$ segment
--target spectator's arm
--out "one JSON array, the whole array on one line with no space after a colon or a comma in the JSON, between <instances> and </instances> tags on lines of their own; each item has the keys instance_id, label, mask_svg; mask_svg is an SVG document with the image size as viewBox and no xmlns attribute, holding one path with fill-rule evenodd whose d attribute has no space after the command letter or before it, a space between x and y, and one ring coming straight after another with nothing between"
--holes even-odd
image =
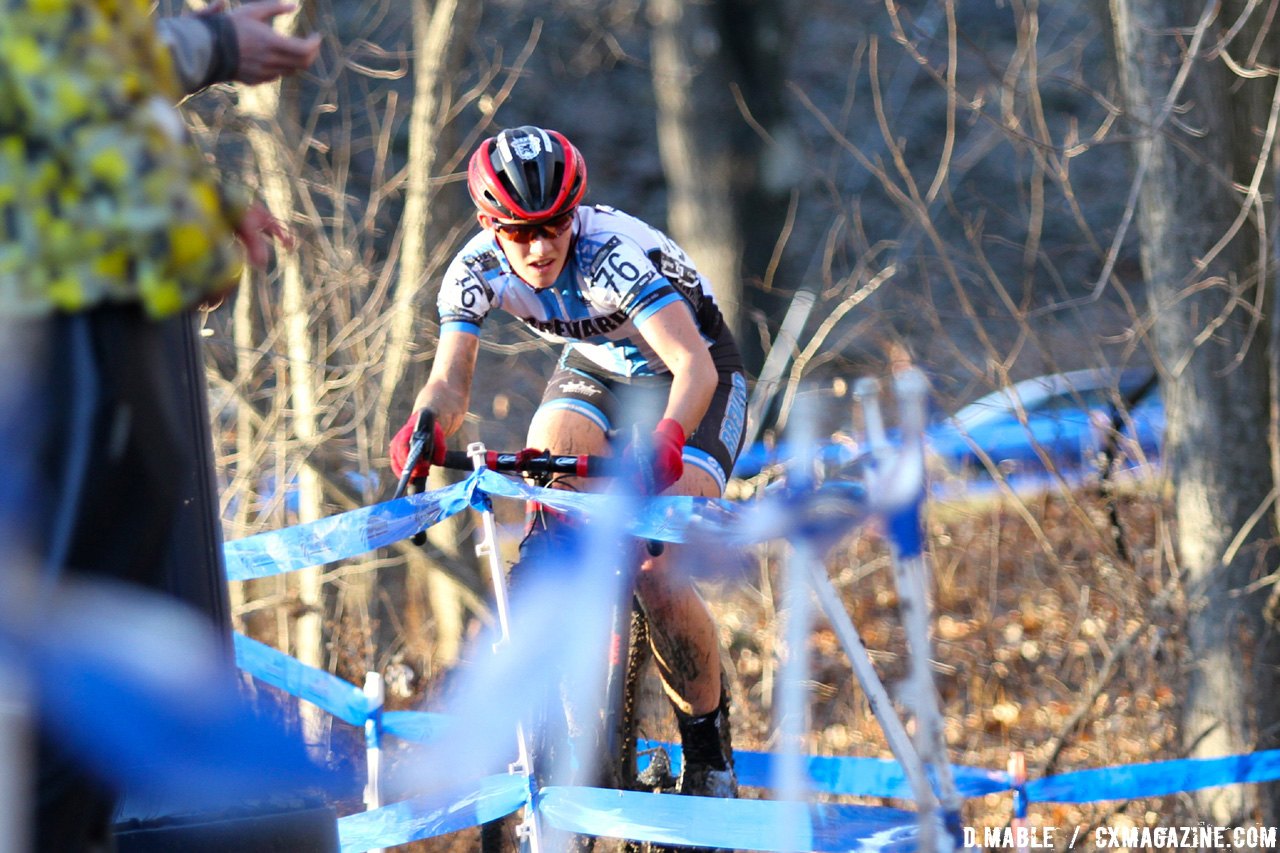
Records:
<instances>
[{"instance_id":1,"label":"spectator's arm","mask_svg":"<svg viewBox=\"0 0 1280 853\"><path fill-rule=\"evenodd\" d=\"M318 54L321 38L317 32L305 38L285 35L273 29L272 21L275 16L294 12L296 4L274 0L257 0L237 6L226 13L236 33L239 47L239 60L234 79L250 84L264 83L305 70L313 63Z\"/></svg>"},{"instance_id":2,"label":"spectator's arm","mask_svg":"<svg viewBox=\"0 0 1280 853\"><path fill-rule=\"evenodd\" d=\"M303 38L282 34L274 29L271 22L278 15L292 12L297 6L275 0L254 0L223 12L224 5L220 0L198 14L160 19L157 23L157 30L162 40L169 48L184 92L190 94L215 83L234 80L250 84L264 83L305 70L313 63L318 53L320 42L319 33Z\"/></svg>"},{"instance_id":3,"label":"spectator's arm","mask_svg":"<svg viewBox=\"0 0 1280 853\"><path fill-rule=\"evenodd\" d=\"M169 48L175 69L184 92L190 95L214 83L235 79L240 65L239 41L234 22L228 13L213 13L160 19L156 23L157 33L164 44Z\"/></svg>"}]
</instances>

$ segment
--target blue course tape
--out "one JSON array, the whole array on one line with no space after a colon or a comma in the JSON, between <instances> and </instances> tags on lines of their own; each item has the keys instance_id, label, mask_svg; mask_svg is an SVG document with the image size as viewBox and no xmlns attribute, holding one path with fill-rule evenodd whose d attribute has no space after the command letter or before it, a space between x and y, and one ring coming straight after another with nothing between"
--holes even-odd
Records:
<instances>
[{"instance_id":1,"label":"blue course tape","mask_svg":"<svg viewBox=\"0 0 1280 853\"><path fill-rule=\"evenodd\" d=\"M406 538L470 506L483 508L490 497L540 501L554 508L588 517L617 516L624 506L631 521L626 531L632 536L667 542L685 542L695 535L723 543L744 545L780 536L799 534L824 538L844 531L865 516L866 497L863 490L834 482L807 493L776 495L745 508L723 500L675 496L636 501L613 495L542 488L484 469L451 486L348 512L282 530L266 532L224 544L228 579L240 581L265 577L359 556Z\"/></svg>"},{"instance_id":2,"label":"blue course tape","mask_svg":"<svg viewBox=\"0 0 1280 853\"><path fill-rule=\"evenodd\" d=\"M916 501L890 516L888 524L889 533L900 559L907 560L920 556L923 552L923 531L920 514L920 503Z\"/></svg>"},{"instance_id":3,"label":"blue course tape","mask_svg":"<svg viewBox=\"0 0 1280 853\"><path fill-rule=\"evenodd\" d=\"M904 853L917 850L918 828L916 815L912 812L876 807L798 803L764 800L732 800L621 791L595 788L552 788L543 789L539 812L553 827L572 832L665 844L768 851L882 851L886 853Z\"/></svg>"},{"instance_id":4,"label":"blue course tape","mask_svg":"<svg viewBox=\"0 0 1280 853\"><path fill-rule=\"evenodd\" d=\"M1034 802L1068 802L1079 803L1112 800L1127 800L1171 794L1237 783L1255 783L1280 779L1280 749L1255 753L1217 758L1185 759L1151 763L1107 767L1066 773L1028 782L1026 788L1028 799Z\"/></svg>"},{"instance_id":5,"label":"blue course tape","mask_svg":"<svg viewBox=\"0 0 1280 853\"><path fill-rule=\"evenodd\" d=\"M762 850L885 850L912 849L914 825L911 813L848 807L812 806L807 814L790 817L810 835L779 837L776 821L786 816L772 813L740 816L768 823L768 829L753 828L744 837L719 835L726 814L686 814L688 798L662 797L656 806L651 795L587 789L548 789L540 806L557 827L575 832L675 844L692 844ZM1207 759L1187 759L1077 771L1028 782L1024 794L1027 802L1094 802L1158 796L1230 784L1280 780L1280 749L1259 753ZM525 780L504 774L482 781L478 789L412 800L344 819L347 829L340 828L344 851L389 846L454 831L510 813L528 798ZM362 726L372 711L363 692L344 680L305 665L276 650L240 635L235 636L237 664L252 675L313 703L352 725ZM911 799L913 794L898 762L888 758L809 756L806 760L809 782L817 793ZM445 715L400 710L383 714L383 731L413 742L436 738L448 721ZM1007 772L953 765L958 793L967 798L1012 790ZM740 784L767 789L773 785L777 755L741 750L734 754ZM677 772L682 754L678 745L643 740L638 743L640 753L663 747ZM716 801L706 808L739 808L724 801ZM878 822L886 815L894 815L891 827ZM695 826L688 821L708 821Z\"/></svg>"},{"instance_id":6,"label":"blue course tape","mask_svg":"<svg viewBox=\"0 0 1280 853\"><path fill-rule=\"evenodd\" d=\"M802 815L795 804L758 801L711 801L592 789L548 789L540 805L562 829L592 834L622 836L661 843L761 849L842 849L889 850L914 843L914 817L910 813L842 806L810 806ZM454 486L227 544L228 577L241 581L359 555L404 538L469 506L486 507L491 496L538 500L560 510L587 515L617 512L620 497L539 488L483 469ZM756 502L747 511L723 501L677 497L625 503L634 513L631 535L677 543L696 533L744 544L778 535L779 529L803 520L807 537L819 539L828 528L844 527L864 509L865 497L857 490L822 487L810 494ZM1224 785L1280 780L1280 750L1210 759L1189 759L1079 771L1028 782L1024 792L1029 802L1093 802L1158 796ZM479 791L414 800L344 819L343 850L362 850L450 832L510 813L528 797L525 780L505 775L486 780ZM304 665L267 646L236 635L237 662L246 672L319 706L354 726L363 726L372 711L363 692L347 682ZM912 793L896 761L848 757L809 757L807 770L814 789L828 793L910 799ZM415 712L385 713L382 731L419 742L437 736L445 721L442 716ZM891 514L890 531L901 558L917 557L923 548L918 503ZM955 767L957 785L962 796L972 797L1011 789L1008 774L983 769ZM772 785L774 755L739 751L736 756L739 779L743 785L766 787ZM776 836L778 826L802 826L806 839ZM741 838L716 831L750 824ZM740 821L726 812L747 808ZM666 746L678 765L679 748Z\"/></svg>"},{"instance_id":7,"label":"blue course tape","mask_svg":"<svg viewBox=\"0 0 1280 853\"><path fill-rule=\"evenodd\" d=\"M408 741L417 742L428 742L437 738L451 719L445 715L425 712L405 711L389 711L383 713L382 731Z\"/></svg>"},{"instance_id":8,"label":"blue course tape","mask_svg":"<svg viewBox=\"0 0 1280 853\"><path fill-rule=\"evenodd\" d=\"M915 851L918 833L915 813L888 808L750 800L718 800L591 788L549 788L540 792L539 811L551 826L570 832L659 843L767 851ZM1089 802L1157 796L1225 784L1268 781L1280 777L1280 750L1218 759L1193 759L1074 772L1028 783L1029 799L1042 802ZM339 820L343 853L393 845L457 831L507 814L522 806L527 796L522 777L505 775L486 778L475 788L413 800ZM890 759L816 758L808 760L815 788L828 793L909 798L910 790ZM997 771L955 767L960 793L970 797L1009 790L1008 775ZM735 755L740 781L746 785L768 787L772 755L742 751ZM679 748L670 747L674 763L679 761ZM642 749L660 745L644 742Z\"/></svg>"},{"instance_id":9,"label":"blue course tape","mask_svg":"<svg viewBox=\"0 0 1280 853\"><path fill-rule=\"evenodd\" d=\"M361 690L341 678L305 665L286 654L242 635L236 633L234 640L236 663L240 668L263 681L316 705L353 726L362 727L372 711L369 700Z\"/></svg>"},{"instance_id":10,"label":"blue course tape","mask_svg":"<svg viewBox=\"0 0 1280 853\"><path fill-rule=\"evenodd\" d=\"M840 795L914 799L914 794L900 764L896 760L867 757L833 756L807 756L806 761L809 782L815 792ZM772 788L775 780L775 766L781 757L776 754L739 750L734 750L735 771L740 784L753 787ZM976 797L1009 790L1011 785L1008 774L1002 771L952 765L958 790L963 797ZM670 757L673 773L678 773L683 753L679 745L641 739L637 744L637 751L642 754L657 748L663 748ZM647 765L647 758L641 763Z\"/></svg>"},{"instance_id":11,"label":"blue course tape","mask_svg":"<svg viewBox=\"0 0 1280 853\"><path fill-rule=\"evenodd\" d=\"M815 790L832 794L914 799L914 794L901 766L896 760L864 757L809 756L807 760L808 777ZM1010 789L1007 774L980 768L952 766L959 792L963 797L974 797ZM774 767L780 756L755 752L735 752L735 766L742 784L771 788L776 777Z\"/></svg>"},{"instance_id":12,"label":"blue course tape","mask_svg":"<svg viewBox=\"0 0 1280 853\"><path fill-rule=\"evenodd\" d=\"M224 550L229 580L245 580L275 575L361 555L404 539L466 508L472 483L470 479L447 487L344 513L282 530L266 532L226 543Z\"/></svg>"},{"instance_id":13,"label":"blue course tape","mask_svg":"<svg viewBox=\"0 0 1280 853\"><path fill-rule=\"evenodd\" d=\"M626 532L637 537L667 542L685 542L692 530L711 535L719 535L740 527L739 506L724 500L681 496L668 496L652 498L642 501L628 497L598 493L584 493L538 487L487 469L473 475L475 489L495 497L524 500L535 500L561 511L573 513L589 519L593 517L617 517L624 508L631 519Z\"/></svg>"},{"instance_id":14,"label":"blue course tape","mask_svg":"<svg viewBox=\"0 0 1280 853\"><path fill-rule=\"evenodd\" d=\"M414 798L369 811L340 818L338 824L340 848L343 853L359 853L372 849L397 846L411 841L448 834L506 816L522 806L527 794L523 777L507 774L483 778L473 786Z\"/></svg>"}]
</instances>

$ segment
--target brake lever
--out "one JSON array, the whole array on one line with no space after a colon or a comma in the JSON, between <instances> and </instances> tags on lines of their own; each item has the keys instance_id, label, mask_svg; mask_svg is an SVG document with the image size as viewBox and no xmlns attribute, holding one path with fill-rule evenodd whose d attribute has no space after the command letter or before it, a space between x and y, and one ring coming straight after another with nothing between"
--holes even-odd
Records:
<instances>
[{"instance_id":1,"label":"brake lever","mask_svg":"<svg viewBox=\"0 0 1280 853\"><path fill-rule=\"evenodd\" d=\"M421 493L426 491L426 478L412 478L408 483L405 492L408 495ZM427 540L427 535L425 530L419 530L410 537L411 544L421 546L425 544Z\"/></svg>"},{"instance_id":2,"label":"brake lever","mask_svg":"<svg viewBox=\"0 0 1280 853\"><path fill-rule=\"evenodd\" d=\"M423 409L418 414L418 418L411 436L408 455L392 499L396 499L406 495L419 493L425 490L426 482L425 478L413 478L412 473L434 434L434 413L427 409ZM418 531L410 537L412 544L422 546L426 541L426 531Z\"/></svg>"}]
</instances>

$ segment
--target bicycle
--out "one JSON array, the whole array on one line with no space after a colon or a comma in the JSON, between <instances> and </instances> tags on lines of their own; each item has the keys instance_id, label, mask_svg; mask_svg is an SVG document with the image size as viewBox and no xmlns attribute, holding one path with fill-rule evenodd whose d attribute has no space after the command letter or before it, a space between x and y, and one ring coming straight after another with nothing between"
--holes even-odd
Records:
<instances>
[{"instance_id":1,"label":"bicycle","mask_svg":"<svg viewBox=\"0 0 1280 853\"><path fill-rule=\"evenodd\" d=\"M567 690L557 697L545 696L535 704L535 718L522 723L516 731L518 758L513 768L528 773L534 793L550 782L553 770L564 765L565 751L587 751L599 760L586 762L598 771L596 778L576 779L575 783L630 790L674 792L676 785L669 756L661 748L645 753L649 764L640 772L638 683L651 658L646 617L634 594L634 579L639 559L618 561L615 598L610 609L607 665L604 694L596 709L585 712L569 704ZM476 442L465 451L446 451L431 462L447 469L472 471L486 468L495 472L525 475L544 487L556 476L599 477L616 476L617 461L611 457L555 455L547 451L495 452ZM532 519L521 546L521 558L507 574L497 547L497 523L491 508L480 509L482 539L476 553L487 558L500 635L499 643L510 642L510 590L513 579L518 584L520 566L546 556L535 549L557 552L564 544L544 506ZM596 838L589 836L568 836L540 825L534 809L528 809L511 840L504 819L481 826L481 853L499 853L514 845L522 853L565 850L592 851ZM402 495L411 484L410 473L431 440L434 425L425 410L415 428L396 496ZM622 840L623 853L676 853L686 848ZM722 748L732 756L730 725L722 727ZM656 556L662 552L663 543L645 540L643 546ZM728 722L728 689L722 673L722 705Z\"/></svg>"}]
</instances>

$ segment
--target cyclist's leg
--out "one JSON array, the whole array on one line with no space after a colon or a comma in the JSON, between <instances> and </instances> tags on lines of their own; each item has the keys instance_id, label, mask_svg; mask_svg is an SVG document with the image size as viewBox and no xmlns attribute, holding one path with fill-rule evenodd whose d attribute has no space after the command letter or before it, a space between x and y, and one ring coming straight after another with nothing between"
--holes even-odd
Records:
<instances>
[{"instance_id":1,"label":"cyclist's leg","mask_svg":"<svg viewBox=\"0 0 1280 853\"><path fill-rule=\"evenodd\" d=\"M526 445L560 455L606 455L610 452L607 435L616 401L608 385L599 378L566 365L566 356L549 379L539 406L529 426ZM567 521L551 510L536 504L529 506L525 542L521 551L547 546ZM548 485L554 488L583 491L592 486L588 480L567 475L556 475Z\"/></svg>"},{"instance_id":2,"label":"cyclist's leg","mask_svg":"<svg viewBox=\"0 0 1280 853\"><path fill-rule=\"evenodd\" d=\"M660 556L646 555L637 583L637 592L648 619L651 645L665 691L676 713L684 755L679 790L683 793L710 796L736 796L736 784L728 728L728 697L723 685L717 631L712 614L687 575L672 568L679 558L678 546L669 545ZM718 483L704 471L686 466L685 475L666 493L718 498L721 492Z\"/></svg>"},{"instance_id":3,"label":"cyclist's leg","mask_svg":"<svg viewBox=\"0 0 1280 853\"><path fill-rule=\"evenodd\" d=\"M549 450L558 455L608 455L610 451L604 426L583 413L566 408L544 406L539 408L530 424L528 435L529 446ZM564 475L552 483L552 487L570 488L586 491L585 479Z\"/></svg>"},{"instance_id":4,"label":"cyclist's leg","mask_svg":"<svg viewBox=\"0 0 1280 853\"><path fill-rule=\"evenodd\" d=\"M607 452L608 443L604 430L590 419L577 412L561 408L540 408L531 422L527 437L527 446L548 450L557 455L603 454ZM576 547L573 519L552 508L531 500L526 507L525 536L520 548L522 561L546 554L567 553L565 549ZM551 488L579 491L589 490L590 480L565 474L553 477L547 485Z\"/></svg>"},{"instance_id":5,"label":"cyclist's leg","mask_svg":"<svg viewBox=\"0 0 1280 853\"><path fill-rule=\"evenodd\" d=\"M566 355L548 380L541 402L529 425L527 445L562 455L607 455L611 453L607 437L618 402L609 383L603 378L573 367ZM583 478L558 476L551 486L586 491L591 484Z\"/></svg>"},{"instance_id":6,"label":"cyclist's leg","mask_svg":"<svg viewBox=\"0 0 1280 853\"><path fill-rule=\"evenodd\" d=\"M653 643L666 691L677 709L687 714L702 715L718 707L721 698L717 633L710 612L690 581L665 570L669 561L665 555L647 558L637 581L637 591L653 629ZM549 449L558 454L610 454L606 431L612 426L610 419L617 404L609 385L585 372L568 370L562 366L548 384L548 390L529 428L528 446ZM721 483L704 466L687 465L684 475L666 493L718 497L722 492ZM560 477L552 486L587 491L591 484L577 477Z\"/></svg>"},{"instance_id":7,"label":"cyclist's leg","mask_svg":"<svg viewBox=\"0 0 1280 853\"><path fill-rule=\"evenodd\" d=\"M669 545L659 557L647 556L636 587L650 621L653 644L668 695L676 709L684 714L705 715L719 706L721 695L718 638L711 614L694 587L693 581L683 572L671 570L679 547ZM746 382L732 361L721 368L720 381L703 420L685 444L683 476L664 494L714 498L721 496L741 443L746 401Z\"/></svg>"},{"instance_id":8,"label":"cyclist's leg","mask_svg":"<svg viewBox=\"0 0 1280 853\"><path fill-rule=\"evenodd\" d=\"M601 784L596 774L604 771L602 748L605 737L599 718L600 696L582 696L579 678L566 678L555 659L546 661L548 667L557 672L558 694L544 709L542 760L552 759L552 767L571 774L554 780L557 784ZM579 573L591 570L591 561L582 556L583 541L575 519L534 501L527 506L526 534L521 546L520 565L511 569L515 589L522 587L521 572L532 567L538 579L558 584L560 589L575 589ZM555 455L608 454L608 444L605 429L596 413L587 416L579 405L565 405L553 376L543 403L530 424L527 438L528 446L552 451ZM591 487L590 480L560 474L547 485L553 488L582 491ZM554 758L567 735L570 753L559 752L560 760ZM601 661L609 643L604 635L600 637Z\"/></svg>"},{"instance_id":9,"label":"cyclist's leg","mask_svg":"<svg viewBox=\"0 0 1280 853\"><path fill-rule=\"evenodd\" d=\"M685 793L731 796L736 792L728 718L729 697L720 665L718 637L714 621L688 575L679 569L680 547L670 545L660 557L647 559L637 586L650 622L650 636L666 691L677 713L685 755L680 790ZM705 417L686 443L684 476L666 493L711 498L720 497L741 445L746 402L746 382L731 346L724 359L717 359L721 378Z\"/></svg>"},{"instance_id":10,"label":"cyclist's leg","mask_svg":"<svg viewBox=\"0 0 1280 853\"><path fill-rule=\"evenodd\" d=\"M717 631L710 611L695 588L692 580L682 573L670 570L679 547L668 544L659 557L646 554L637 583L637 591L649 620L655 655L666 691L674 706L683 713L693 715L706 714L718 707L720 700L720 669ZM664 494L719 498L720 491L713 478L703 470L686 468L684 476Z\"/></svg>"}]
</instances>

